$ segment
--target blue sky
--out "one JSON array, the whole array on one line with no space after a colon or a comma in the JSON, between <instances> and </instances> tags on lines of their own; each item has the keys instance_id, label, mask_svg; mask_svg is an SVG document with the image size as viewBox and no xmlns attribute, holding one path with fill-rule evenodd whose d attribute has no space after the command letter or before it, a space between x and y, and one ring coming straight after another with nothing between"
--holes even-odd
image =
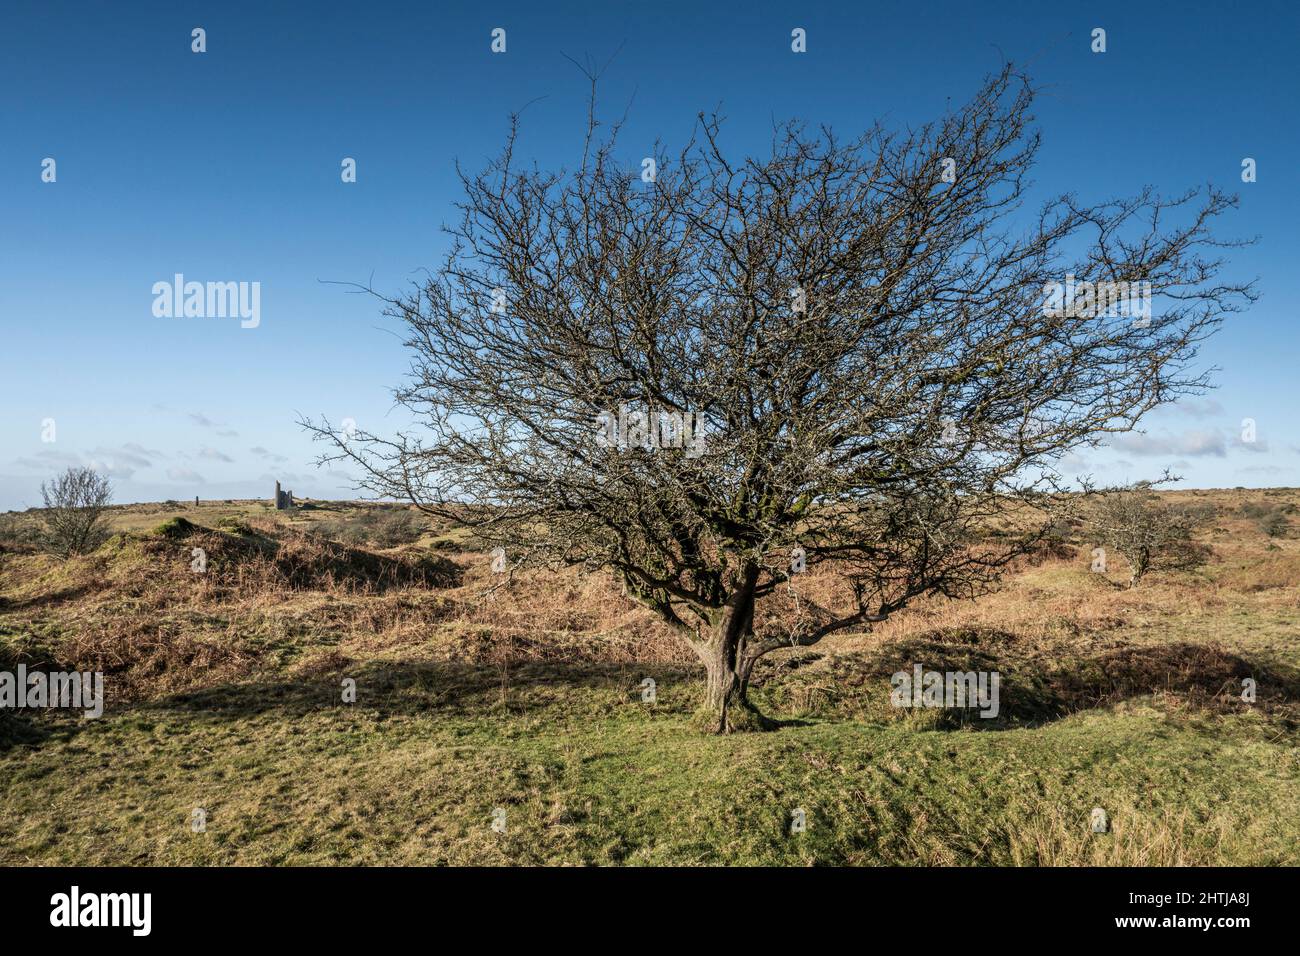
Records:
<instances>
[{"instance_id":1,"label":"blue sky","mask_svg":"<svg viewBox=\"0 0 1300 956\"><path fill-rule=\"evenodd\" d=\"M274 476L302 496L347 497L345 477L313 468L314 446L294 423L300 414L346 419L379 433L401 421L388 396L407 366L395 329L371 301L331 282L364 281L393 292L441 258L457 189L454 161L476 168L500 147L509 112L526 106L521 149L547 167L574 160L585 114L586 81L564 55L613 60L601 83L602 114L611 119L631 108L620 142L635 165L657 137L672 149L688 134L697 111L721 106L733 150L762 149L774 118L798 117L853 134L876 120L919 123L966 99L1005 56L1025 65L1045 92L1035 110L1045 140L1033 178L1043 193L1075 191L1086 201L1133 193L1149 183L1170 194L1210 182L1241 194L1242 208L1223 221L1224 234L1261 240L1234 255L1230 278L1259 278L1259 304L1229 322L1203 352L1203 364L1222 367L1210 396L1151 417L1145 434L1073 464L1107 481L1153 477L1170 465L1193 487L1300 485L1297 293L1300 9L1293 3L999 3L635 3L317 3L295 9L268 3L41 3L7 0L0 32L0 342L0 510L39 505L39 482L71 462L94 462L114 475L118 501L267 496ZM152 286L178 273L194 280L261 282L261 324L245 329L237 319L154 317ZM357 183L340 182L342 158L357 160ZM794 27L807 30L807 54L789 50ZM1258 182L1239 181L1244 157L1257 160ZM1108 31L1104 55L1089 50L1093 27ZM1244 417L1258 423L1255 443L1237 440ZM207 53L190 52L194 27L207 30ZM495 27L506 29L506 54L489 50ZM57 162L57 182L41 182L44 158Z\"/></svg>"}]
</instances>

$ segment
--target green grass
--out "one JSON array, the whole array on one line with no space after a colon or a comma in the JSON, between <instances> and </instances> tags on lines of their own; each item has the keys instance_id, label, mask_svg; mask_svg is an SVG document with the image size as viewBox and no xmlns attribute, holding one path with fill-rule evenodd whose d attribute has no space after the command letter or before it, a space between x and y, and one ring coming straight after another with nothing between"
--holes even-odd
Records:
<instances>
[{"instance_id":1,"label":"green grass","mask_svg":"<svg viewBox=\"0 0 1300 956\"><path fill-rule=\"evenodd\" d=\"M0 755L2 864L995 864L1291 864L1300 863L1300 766L1294 732L1282 732L1262 713L1186 713L1158 698L1139 699L1024 729L920 731L907 724L811 718L772 732L709 738L690 729L688 715L698 689L690 672L658 671L659 702L653 709L639 702L640 670L577 675L528 667L502 683L491 669L376 668L358 675L359 702L343 705L334 680L230 687L135 707L94 721L63 721L39 741ZM1095 805L1108 811L1112 833L1089 833L1089 813ZM206 833L191 833L190 813L197 806L208 812ZM807 832L790 834L790 814L797 806L806 812ZM506 809L506 833L490 828L496 807Z\"/></svg>"}]
</instances>

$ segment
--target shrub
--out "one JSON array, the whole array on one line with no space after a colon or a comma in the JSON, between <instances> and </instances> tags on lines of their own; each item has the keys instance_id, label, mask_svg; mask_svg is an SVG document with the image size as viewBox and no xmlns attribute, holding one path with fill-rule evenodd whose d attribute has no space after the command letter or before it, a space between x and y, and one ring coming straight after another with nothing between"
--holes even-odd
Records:
<instances>
[{"instance_id":1,"label":"shrub","mask_svg":"<svg viewBox=\"0 0 1300 956\"><path fill-rule=\"evenodd\" d=\"M1213 513L1210 509L1162 504L1152 490L1150 483L1142 482L1132 486L1113 489L1105 493L1091 515L1090 529L1093 536L1103 546L1120 554L1126 559L1130 570L1129 587L1136 587L1147 572L1154 567L1192 567L1205 561L1206 549L1196 546L1191 540L1191 531Z\"/></svg>"},{"instance_id":2,"label":"shrub","mask_svg":"<svg viewBox=\"0 0 1300 956\"><path fill-rule=\"evenodd\" d=\"M45 525L44 544L52 552L62 557L94 551L107 537L108 533L103 514L113 498L109 479L88 467L71 467L48 483L42 483L41 490L45 507L42 515Z\"/></svg>"},{"instance_id":3,"label":"shrub","mask_svg":"<svg viewBox=\"0 0 1300 956\"><path fill-rule=\"evenodd\" d=\"M1240 511L1246 517L1253 519L1260 531L1270 538L1285 538L1291 526L1288 515L1295 510L1293 505L1281 505L1258 502L1247 502L1241 506Z\"/></svg>"},{"instance_id":4,"label":"shrub","mask_svg":"<svg viewBox=\"0 0 1300 956\"><path fill-rule=\"evenodd\" d=\"M1290 523L1287 517L1279 510L1275 510L1257 520L1257 524L1261 531L1270 538L1285 538L1290 527Z\"/></svg>"},{"instance_id":5,"label":"shrub","mask_svg":"<svg viewBox=\"0 0 1300 956\"><path fill-rule=\"evenodd\" d=\"M38 537L30 522L23 519L17 512L7 512L0 515L0 551L21 551L28 550L38 545Z\"/></svg>"},{"instance_id":6,"label":"shrub","mask_svg":"<svg viewBox=\"0 0 1300 956\"><path fill-rule=\"evenodd\" d=\"M390 548L415 542L426 528L419 514L403 507L375 507L363 510L355 515L321 522L316 528L320 533L342 543L354 545L369 545L381 548Z\"/></svg>"}]
</instances>

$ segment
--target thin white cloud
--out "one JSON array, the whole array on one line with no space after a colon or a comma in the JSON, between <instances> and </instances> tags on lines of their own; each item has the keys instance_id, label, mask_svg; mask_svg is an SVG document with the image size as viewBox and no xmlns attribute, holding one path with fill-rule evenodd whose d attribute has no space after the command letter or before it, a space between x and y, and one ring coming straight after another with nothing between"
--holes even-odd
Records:
<instances>
[{"instance_id":1,"label":"thin white cloud","mask_svg":"<svg viewBox=\"0 0 1300 956\"><path fill-rule=\"evenodd\" d=\"M1269 451L1268 441L1257 438L1253 441L1248 442L1243 440L1239 435L1234 435L1230 440L1231 447L1236 448L1255 453L1265 453Z\"/></svg>"},{"instance_id":2,"label":"thin white cloud","mask_svg":"<svg viewBox=\"0 0 1300 956\"><path fill-rule=\"evenodd\" d=\"M130 464L118 459L110 458L97 458L92 456L87 463L89 467L107 476L124 480L130 479L137 469Z\"/></svg>"},{"instance_id":3,"label":"thin white cloud","mask_svg":"<svg viewBox=\"0 0 1300 956\"><path fill-rule=\"evenodd\" d=\"M151 467L152 463L146 455L151 452L138 445L129 444L121 447L98 447L85 455L51 449L43 449L32 456L16 459L15 464L25 468L46 472L72 467L86 466L114 478L130 479L138 469Z\"/></svg>"},{"instance_id":4,"label":"thin white cloud","mask_svg":"<svg viewBox=\"0 0 1300 956\"><path fill-rule=\"evenodd\" d=\"M47 470L51 467L61 465L78 465L82 463L81 456L67 452L47 449L35 453L33 458L20 458L15 460L15 464L38 470Z\"/></svg>"},{"instance_id":5,"label":"thin white cloud","mask_svg":"<svg viewBox=\"0 0 1300 956\"><path fill-rule=\"evenodd\" d=\"M256 446L250 449L251 453L263 459L277 463L283 463L289 460L287 457L271 452L267 449L261 446Z\"/></svg>"},{"instance_id":6,"label":"thin white cloud","mask_svg":"<svg viewBox=\"0 0 1300 956\"><path fill-rule=\"evenodd\" d=\"M1160 456L1175 455L1189 457L1213 456L1222 458L1227 454L1223 434L1214 430L1189 430L1176 434L1166 433L1158 437L1148 434L1130 433L1118 436L1111 441L1111 446L1132 455L1139 456Z\"/></svg>"},{"instance_id":7,"label":"thin white cloud","mask_svg":"<svg viewBox=\"0 0 1300 956\"><path fill-rule=\"evenodd\" d=\"M167 456L160 451L146 448L138 443L133 442L129 442L120 447L129 452L148 458L166 458Z\"/></svg>"},{"instance_id":8,"label":"thin white cloud","mask_svg":"<svg viewBox=\"0 0 1300 956\"><path fill-rule=\"evenodd\" d=\"M263 483L272 484L277 480L286 488L290 488L295 484L304 486L312 481L311 476L297 474L295 473L282 473L276 474L268 473L264 473L258 477L258 481Z\"/></svg>"},{"instance_id":9,"label":"thin white cloud","mask_svg":"<svg viewBox=\"0 0 1300 956\"><path fill-rule=\"evenodd\" d=\"M1185 398L1171 405L1171 410L1198 419L1204 419L1214 417L1223 414L1224 408L1220 403L1213 399Z\"/></svg>"},{"instance_id":10,"label":"thin white cloud","mask_svg":"<svg viewBox=\"0 0 1300 956\"><path fill-rule=\"evenodd\" d=\"M117 448L101 446L94 449L89 453L93 459L115 463L119 466L135 469L152 467L152 461L148 455L147 450L138 445L126 445Z\"/></svg>"}]
</instances>

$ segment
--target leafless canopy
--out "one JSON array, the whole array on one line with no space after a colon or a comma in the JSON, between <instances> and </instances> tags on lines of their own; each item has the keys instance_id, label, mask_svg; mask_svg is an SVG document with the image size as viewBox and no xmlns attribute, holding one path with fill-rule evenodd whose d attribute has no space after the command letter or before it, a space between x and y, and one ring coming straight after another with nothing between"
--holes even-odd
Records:
<instances>
[{"instance_id":1,"label":"leafless canopy","mask_svg":"<svg viewBox=\"0 0 1300 956\"><path fill-rule=\"evenodd\" d=\"M339 433L326 421L303 423L333 445L322 461L349 459L362 468L362 488L465 522L506 550L511 566L539 561L610 567L694 647L709 669L707 711L717 730L740 726L749 671L762 654L882 618L921 594L973 595L1029 540L979 542L979 527L1011 501L1048 501L1060 455L1132 427L1147 410L1208 384L1192 364L1199 343L1254 293L1219 281L1210 223L1236 201L1212 189L1163 199L1153 191L1089 206L1066 194L1031 212L1022 202L1040 139L1030 128L1031 87L1007 67L958 112L902 134L877 126L850 142L793 122L778 128L763 158L727 159L719 117L701 115L694 138L672 159L659 155L653 182L616 157L617 126L602 138L593 121L576 169L549 173L518 162L514 122L503 154L480 174L462 174L465 198L445 265L407 294L384 300L409 331L411 377L395 396L421 426L393 436ZM809 569L831 561L853 592L843 607L800 602L798 616L755 614L765 598L790 591L793 550L801 549ZM1073 295L1045 311L1045 289L1070 275L1079 283L1150 283L1154 306L1148 322ZM695 443L646 439L659 420L697 426Z\"/></svg>"},{"instance_id":2,"label":"leafless canopy","mask_svg":"<svg viewBox=\"0 0 1300 956\"><path fill-rule=\"evenodd\" d=\"M107 532L102 520L104 511L112 500L112 490L110 480L90 467L71 467L48 483L42 483L41 490L45 507L42 516L46 525L46 539L51 550L62 556L86 553L99 546L103 541Z\"/></svg>"},{"instance_id":3,"label":"leafless canopy","mask_svg":"<svg viewBox=\"0 0 1300 956\"><path fill-rule=\"evenodd\" d=\"M1190 539L1196 527L1210 517L1212 509L1160 502L1154 487L1177 479L1167 473L1163 479L1107 489L1095 498L1090 514L1089 532L1101 547L1124 557L1130 570L1129 587L1136 587L1152 567L1189 567L1199 562L1202 557Z\"/></svg>"}]
</instances>

